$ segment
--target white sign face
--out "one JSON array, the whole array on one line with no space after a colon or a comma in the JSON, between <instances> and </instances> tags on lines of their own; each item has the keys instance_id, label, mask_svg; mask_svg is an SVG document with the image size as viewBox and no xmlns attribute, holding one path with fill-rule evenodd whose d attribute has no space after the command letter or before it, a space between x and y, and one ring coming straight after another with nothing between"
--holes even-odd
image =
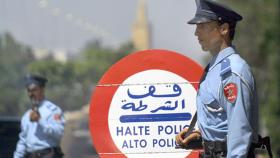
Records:
<instances>
[{"instance_id":1,"label":"white sign face","mask_svg":"<svg viewBox=\"0 0 280 158\"><path fill-rule=\"evenodd\" d=\"M188 126L196 110L196 90L187 80L176 74L168 71L156 69L137 72L123 81L123 86L119 86L112 99L109 111L108 120L109 130L113 141L120 152L129 157L144 157L149 153L148 155L156 154L157 157L171 157L182 158L187 156L190 152L183 149L175 149L175 136L184 128Z\"/></svg>"}]
</instances>

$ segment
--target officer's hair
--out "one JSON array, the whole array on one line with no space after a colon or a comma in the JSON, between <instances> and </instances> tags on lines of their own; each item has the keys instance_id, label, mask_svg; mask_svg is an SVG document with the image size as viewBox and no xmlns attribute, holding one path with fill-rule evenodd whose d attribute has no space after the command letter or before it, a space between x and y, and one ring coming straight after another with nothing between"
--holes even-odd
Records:
<instances>
[{"instance_id":1,"label":"officer's hair","mask_svg":"<svg viewBox=\"0 0 280 158\"><path fill-rule=\"evenodd\" d=\"M219 26L220 26L225 23L228 23L229 25L229 31L230 29L229 35L231 42L234 38L235 32L236 22L222 21L218 21Z\"/></svg>"}]
</instances>

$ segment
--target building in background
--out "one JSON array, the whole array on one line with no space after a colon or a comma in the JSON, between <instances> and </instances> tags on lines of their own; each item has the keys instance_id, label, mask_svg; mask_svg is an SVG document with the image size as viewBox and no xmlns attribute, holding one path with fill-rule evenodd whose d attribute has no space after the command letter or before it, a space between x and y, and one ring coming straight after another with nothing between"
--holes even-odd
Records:
<instances>
[{"instance_id":1,"label":"building in background","mask_svg":"<svg viewBox=\"0 0 280 158\"><path fill-rule=\"evenodd\" d=\"M33 53L34 57L38 60L40 60L48 58L52 58L56 61L63 63L66 63L70 55L70 53L68 53L65 51L56 49L56 50L40 49L34 49Z\"/></svg>"},{"instance_id":2,"label":"building in background","mask_svg":"<svg viewBox=\"0 0 280 158\"><path fill-rule=\"evenodd\" d=\"M141 50L148 49L151 47L150 36L150 29L148 20L146 14L146 9L145 2L144 0L140 0L139 2L138 0L138 5L135 22L134 22L132 30L132 38L133 44L136 49L137 50Z\"/></svg>"}]
</instances>

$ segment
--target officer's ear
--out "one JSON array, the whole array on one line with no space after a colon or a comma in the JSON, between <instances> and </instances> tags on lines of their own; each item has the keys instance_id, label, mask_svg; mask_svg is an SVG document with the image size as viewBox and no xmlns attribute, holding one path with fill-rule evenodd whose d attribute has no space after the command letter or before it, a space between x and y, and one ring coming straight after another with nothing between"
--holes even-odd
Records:
<instances>
[{"instance_id":1,"label":"officer's ear","mask_svg":"<svg viewBox=\"0 0 280 158\"><path fill-rule=\"evenodd\" d=\"M230 30L229 29L229 24L228 23L224 23L220 25L220 31L221 35L226 36L228 33L229 35Z\"/></svg>"}]
</instances>

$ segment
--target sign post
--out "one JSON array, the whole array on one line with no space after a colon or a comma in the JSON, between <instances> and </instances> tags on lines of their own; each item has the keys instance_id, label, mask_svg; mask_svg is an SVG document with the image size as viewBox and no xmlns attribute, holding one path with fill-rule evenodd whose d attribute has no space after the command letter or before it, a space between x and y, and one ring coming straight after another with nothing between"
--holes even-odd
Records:
<instances>
[{"instance_id":1,"label":"sign post","mask_svg":"<svg viewBox=\"0 0 280 158\"><path fill-rule=\"evenodd\" d=\"M175 137L183 128L188 127L196 110L196 93L198 86L199 80L203 70L199 65L190 59L178 53L165 50L147 50L130 54L122 59L111 67L104 75L99 82L91 98L90 111L90 130L94 145L98 153L101 158L112 157L116 158L153 157L151 156L170 158L198 157L198 152L190 150L176 149Z\"/></svg>"}]
</instances>

